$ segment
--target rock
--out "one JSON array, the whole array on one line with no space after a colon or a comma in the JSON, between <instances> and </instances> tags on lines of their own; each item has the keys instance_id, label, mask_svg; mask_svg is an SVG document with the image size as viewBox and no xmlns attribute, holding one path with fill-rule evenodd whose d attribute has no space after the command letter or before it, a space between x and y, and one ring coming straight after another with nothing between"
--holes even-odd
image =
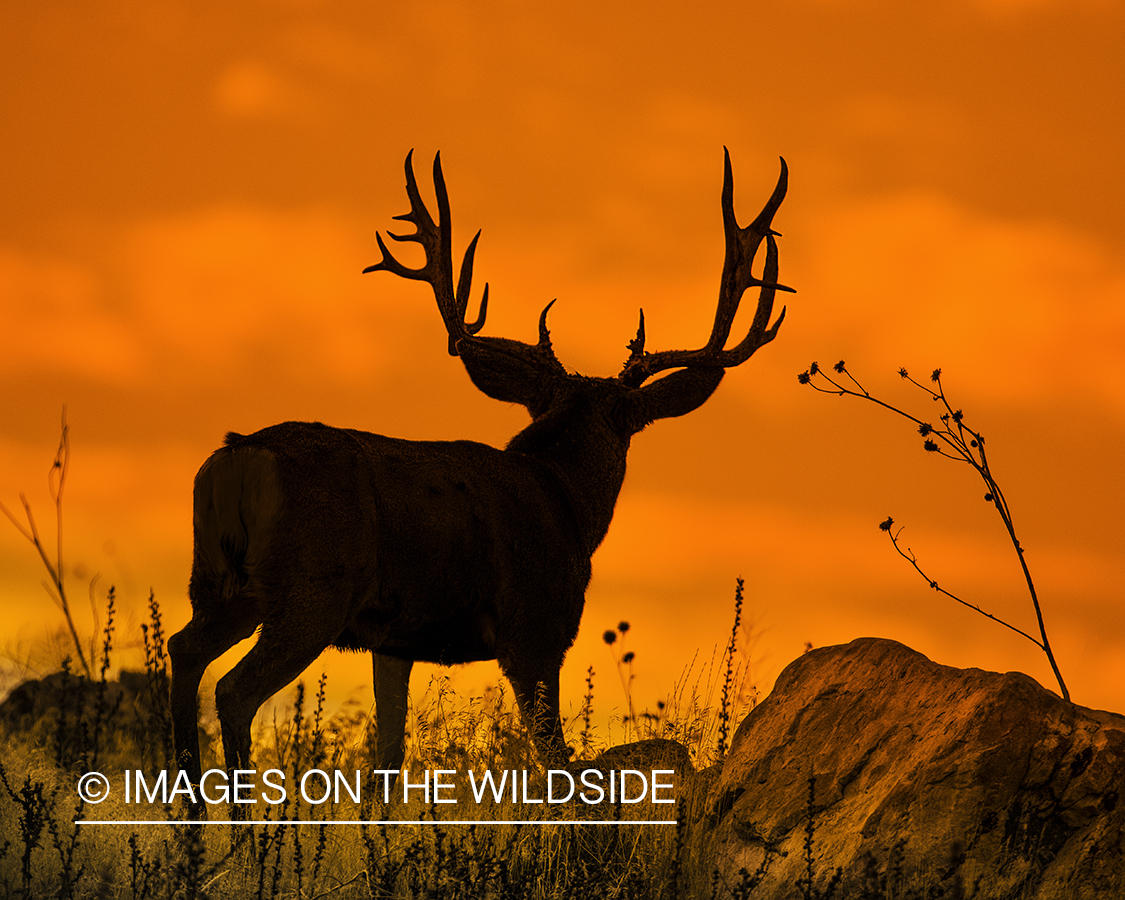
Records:
<instances>
[{"instance_id":1,"label":"rock","mask_svg":"<svg viewBox=\"0 0 1125 900\"><path fill-rule=\"evenodd\" d=\"M753 898L803 897L797 881L805 873L808 812L812 811L813 888L824 892L837 869L842 870L836 896L855 896L877 873L903 873L899 891L944 887L945 896L956 896L955 883L980 900L995 898L1125 897L1125 716L1083 708L1063 701L1026 675L944 667L897 642L866 637L845 645L814 650L788 665L771 692L739 726L718 779L706 796L702 826L693 829L689 867L695 885L708 884L715 868L728 891L739 883L741 868L755 873L768 853L772 857Z\"/></svg>"},{"instance_id":2,"label":"rock","mask_svg":"<svg viewBox=\"0 0 1125 900\"><path fill-rule=\"evenodd\" d=\"M598 755L591 763L577 763L577 769L596 769L603 773L602 784L607 784L610 770L640 772L650 786L657 782L664 786L658 791L653 789L648 798L657 796L661 798L659 803L647 802L625 807L631 810L629 818L652 820L674 819L676 815L676 800L684 797L691 787L695 770L686 747L674 740L653 738L612 747ZM632 775L626 791L636 796L638 776Z\"/></svg>"},{"instance_id":3,"label":"rock","mask_svg":"<svg viewBox=\"0 0 1125 900\"><path fill-rule=\"evenodd\" d=\"M145 672L121 671L117 680L107 680L104 685L70 673L57 672L40 679L29 679L18 684L0 704L0 733L19 737L28 742L50 745L69 760L89 750L95 737L104 750L124 741L145 742L159 735L159 719L154 710L167 707L167 687L163 685L158 702L154 703L153 688Z\"/></svg>"},{"instance_id":4,"label":"rock","mask_svg":"<svg viewBox=\"0 0 1125 900\"><path fill-rule=\"evenodd\" d=\"M590 763L580 763L576 764L605 770L626 768L641 770L662 769L674 771L678 777L689 777L694 774L689 751L680 743L674 740L653 738L612 747L601 753Z\"/></svg>"},{"instance_id":5,"label":"rock","mask_svg":"<svg viewBox=\"0 0 1125 900\"><path fill-rule=\"evenodd\" d=\"M680 743L667 739L647 739L610 747L591 760L572 760L564 766L575 787L573 799L565 808L567 818L603 820L623 819L648 821L675 819L677 812L677 802L691 786L695 772L688 750ZM540 795L547 790L543 776L534 776L532 782ZM552 796L563 796L567 789L560 778ZM582 801L582 793L590 798L590 802Z\"/></svg>"}]
</instances>

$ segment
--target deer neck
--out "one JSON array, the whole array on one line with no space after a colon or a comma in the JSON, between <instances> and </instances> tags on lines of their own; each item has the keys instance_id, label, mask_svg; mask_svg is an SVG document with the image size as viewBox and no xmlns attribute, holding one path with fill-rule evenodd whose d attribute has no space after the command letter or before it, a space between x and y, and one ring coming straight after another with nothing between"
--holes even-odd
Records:
<instances>
[{"instance_id":1,"label":"deer neck","mask_svg":"<svg viewBox=\"0 0 1125 900\"><path fill-rule=\"evenodd\" d=\"M508 443L508 451L519 452L536 460L548 470L561 489L574 515L576 523L590 554L598 547L608 531L617 498L624 480L629 438L622 438L610 429L588 421L561 421L537 420Z\"/></svg>"}]
</instances>

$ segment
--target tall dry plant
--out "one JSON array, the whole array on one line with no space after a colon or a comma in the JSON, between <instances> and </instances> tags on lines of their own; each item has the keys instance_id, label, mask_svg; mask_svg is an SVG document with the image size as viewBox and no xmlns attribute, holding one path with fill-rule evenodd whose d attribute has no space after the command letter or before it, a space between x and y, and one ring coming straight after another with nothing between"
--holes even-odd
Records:
<instances>
[{"instance_id":1,"label":"tall dry plant","mask_svg":"<svg viewBox=\"0 0 1125 900\"><path fill-rule=\"evenodd\" d=\"M1009 505L993 473L987 458L984 437L965 423L963 410L952 406L944 393L940 368L933 370L930 380L937 388L930 388L911 377L905 368L898 369L899 376L917 387L945 410L939 415L940 425L934 425L874 396L857 381L841 359L832 369L841 379L837 380L813 362L807 370L798 376L799 382L820 392L867 400L916 424L925 451L969 465L986 484L985 501L992 504L1000 516L1017 556L1033 604L1039 631L1038 638L944 589L921 568L913 551L908 546L905 551L898 540L902 529L894 530L894 519L888 516L879 526L889 537L895 550L925 579L931 588L1028 639L1044 652L1057 680L1063 699L1070 702L1070 696L1050 645L1038 596L1021 542L1017 536Z\"/></svg>"},{"instance_id":2,"label":"tall dry plant","mask_svg":"<svg viewBox=\"0 0 1125 900\"><path fill-rule=\"evenodd\" d=\"M50 582L44 582L44 587L63 614L73 641L78 659L87 677L92 679L92 672L72 617L65 586L65 572L63 564L63 496L69 464L70 449L69 442L69 428L66 418L66 408L64 404L61 420L61 435L58 449L48 475L49 489L55 505L56 527L55 558L52 562L42 541L28 500L22 491L19 496L25 512L27 523L26 528L6 505L0 502L0 509L9 519L20 533L34 546L47 570Z\"/></svg>"}]
</instances>

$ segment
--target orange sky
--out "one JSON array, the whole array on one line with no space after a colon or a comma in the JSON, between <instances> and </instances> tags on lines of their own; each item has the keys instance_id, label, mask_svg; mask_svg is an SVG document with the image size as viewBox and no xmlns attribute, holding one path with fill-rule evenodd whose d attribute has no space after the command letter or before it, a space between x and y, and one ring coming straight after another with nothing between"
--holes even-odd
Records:
<instances>
[{"instance_id":1,"label":"orange sky","mask_svg":"<svg viewBox=\"0 0 1125 900\"><path fill-rule=\"evenodd\" d=\"M628 618L640 706L662 698L698 649L704 659L729 635L734 577L744 575L756 640L752 671L763 689L800 649L874 634L899 639L945 664L1027 672L1052 687L1051 671L1035 646L935 595L893 552L876 524L892 514L929 572L948 588L1029 630L1035 624L1010 545L970 471L923 453L912 429L867 405L815 394L795 380L809 362L842 359L876 393L930 412L893 374L902 365L921 375L940 365L953 400L986 437L1038 584L1055 651L1076 702L1125 711L1125 531L1119 463L1125 430L1125 189L1121 61L1125 56L1125 11L1110 0L957 0L927 4L801 0L786 3L574 4L332 2L108 2L0 6L0 159L0 500L14 509L26 490L44 533L52 530L46 477L67 403L73 451L65 517L69 586L87 630L86 587L94 572L119 588L123 635L132 641L151 585L172 631L187 621L191 478L228 429L246 432L286 419L312 419L409 438L507 441L527 416L476 393L447 343L427 288L359 271L379 258L372 236L406 209L401 160L413 146L422 172L440 148L450 189L457 248L482 227L476 280L492 284L488 333L533 340L537 313L553 296L552 331L560 360L585 374L616 374L643 304L651 350L700 345L709 327L723 252L718 200L724 143L731 150L743 223L770 193L781 153L791 165L790 194L779 214L782 281L798 287L778 339L726 378L713 399L689 417L657 423L635 440L615 522L597 555L582 630L564 669L564 707L577 708L586 666L598 670L604 704L622 698L601 631ZM39 647L60 624L30 546L0 520L0 607L8 675L49 665ZM365 660L324 657L336 691L370 697ZM481 664L463 673L471 687L492 676Z\"/></svg>"}]
</instances>

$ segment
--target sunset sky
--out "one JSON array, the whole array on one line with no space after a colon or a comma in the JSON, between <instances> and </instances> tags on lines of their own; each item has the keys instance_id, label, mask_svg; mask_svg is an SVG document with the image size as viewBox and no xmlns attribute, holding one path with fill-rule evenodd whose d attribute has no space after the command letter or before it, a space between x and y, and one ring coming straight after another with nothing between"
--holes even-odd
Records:
<instances>
[{"instance_id":1,"label":"sunset sky","mask_svg":"<svg viewBox=\"0 0 1125 900\"><path fill-rule=\"evenodd\" d=\"M64 563L80 629L90 634L89 581L119 590L119 642L136 645L150 587L171 633L188 621L192 477L226 433L302 419L414 439L472 439L503 446L528 417L477 392L447 346L441 320L426 286L360 270L380 258L373 236L407 210L402 161L412 147L427 198L429 162L440 149L451 198L456 254L480 227L476 284L491 283L487 333L533 341L539 309L558 296L550 321L558 358L582 374L616 375L643 305L650 350L699 347L709 331L724 252L719 202L724 144L732 153L739 218L748 223L771 191L782 155L790 166L790 193L776 219L788 315L776 341L726 377L711 401L687 417L657 423L636 438L615 519L595 562L581 632L563 670L563 711L577 711L587 666L594 665L604 705L624 702L603 630L628 619L638 706L664 698L697 651L704 661L729 637L735 576L745 577L753 678L763 691L801 650L872 635L898 639L943 664L1025 672L1057 690L1045 658L1033 644L931 592L876 527L890 514L928 573L945 587L1029 631L1035 620L1011 544L970 469L925 453L912 426L866 403L818 394L796 380L811 361L846 363L871 392L932 418L937 408L894 374L902 365L923 379L939 365L952 401L984 436L1035 577L1056 656L1076 703L1125 712L1125 479L1120 472L1125 435L1125 7L1111 0L790 0L786 2L636 3L130 2L0 5L0 160L0 501L19 514L24 491L52 548L54 524L47 478L66 404L73 453L65 500ZM0 517L0 640L5 678L49 672L62 618L42 588L42 563L14 527ZM370 701L369 660L328 652L306 677L327 669L335 697ZM469 691L495 678L496 667L478 663L457 676ZM136 646L117 655L119 664L140 665ZM418 665L413 684L420 691L434 670ZM216 678L245 647L211 669Z\"/></svg>"}]
</instances>

